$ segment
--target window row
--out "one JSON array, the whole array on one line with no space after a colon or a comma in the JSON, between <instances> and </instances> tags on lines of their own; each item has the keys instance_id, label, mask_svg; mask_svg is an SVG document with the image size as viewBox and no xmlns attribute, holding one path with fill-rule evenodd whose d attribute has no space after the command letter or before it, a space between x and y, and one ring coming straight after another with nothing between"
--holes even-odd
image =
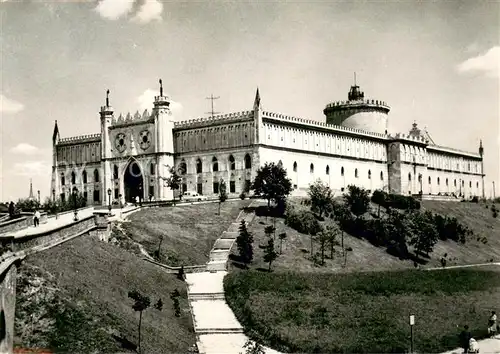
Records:
<instances>
[{"instance_id":1,"label":"window row","mask_svg":"<svg viewBox=\"0 0 500 354\"><path fill-rule=\"evenodd\" d=\"M87 171L84 170L82 173L82 182L85 183L83 184L88 183L88 176ZM98 169L95 169L94 172L94 182L100 182L100 178ZM71 184L76 184L76 173L73 171L72 170L71 177ZM61 173L61 185L65 186L64 185L66 184L65 175L64 173Z\"/></svg>"},{"instance_id":2,"label":"window row","mask_svg":"<svg viewBox=\"0 0 500 354\"><path fill-rule=\"evenodd\" d=\"M236 170L236 161L233 155L230 155L228 159L228 164L229 170ZM219 160L214 156L211 162L212 172L219 172ZM187 165L184 159L182 159L179 165L179 170L182 175L188 173L187 169ZM252 164L250 155L246 154L244 157L244 169L250 169ZM203 173L203 163L199 157L196 161L196 173Z\"/></svg>"},{"instance_id":3,"label":"window row","mask_svg":"<svg viewBox=\"0 0 500 354\"><path fill-rule=\"evenodd\" d=\"M311 163L309 167L309 171L310 173L314 173L315 169L315 167L313 163ZM293 172L297 172L298 168L298 166L296 160L293 164ZM340 170L340 174L342 177L345 176L345 170L343 166L342 166ZM325 171L325 175L330 175L330 169L329 165L327 165ZM357 168L355 168L354 173L355 178L359 178L359 173ZM368 170L368 179L372 179L372 174L371 170ZM384 180L383 172L381 170L380 175L380 180Z\"/></svg>"}]
</instances>

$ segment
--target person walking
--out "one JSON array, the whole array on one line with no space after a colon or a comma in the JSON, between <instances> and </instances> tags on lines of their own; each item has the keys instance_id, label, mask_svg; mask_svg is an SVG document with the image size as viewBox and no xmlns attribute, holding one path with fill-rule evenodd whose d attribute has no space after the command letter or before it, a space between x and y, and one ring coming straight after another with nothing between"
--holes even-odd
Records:
<instances>
[{"instance_id":1,"label":"person walking","mask_svg":"<svg viewBox=\"0 0 500 354\"><path fill-rule=\"evenodd\" d=\"M488 321L488 332L489 336L494 337L496 333L497 329L497 316L495 311L492 311Z\"/></svg>"},{"instance_id":2,"label":"person walking","mask_svg":"<svg viewBox=\"0 0 500 354\"><path fill-rule=\"evenodd\" d=\"M469 326L465 324L464 329L460 334L459 337L460 345L464 350L463 354L467 354L469 351L470 340L472 337L472 336L469 330Z\"/></svg>"},{"instance_id":3,"label":"person walking","mask_svg":"<svg viewBox=\"0 0 500 354\"><path fill-rule=\"evenodd\" d=\"M35 227L39 226L40 217L41 217L39 210L36 210L34 214L34 225Z\"/></svg>"}]
</instances>

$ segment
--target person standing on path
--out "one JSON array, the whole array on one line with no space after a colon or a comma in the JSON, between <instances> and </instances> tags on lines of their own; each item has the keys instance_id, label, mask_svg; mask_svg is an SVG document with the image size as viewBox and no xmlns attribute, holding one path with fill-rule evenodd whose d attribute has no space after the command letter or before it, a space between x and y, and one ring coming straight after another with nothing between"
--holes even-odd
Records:
<instances>
[{"instance_id":1,"label":"person standing on path","mask_svg":"<svg viewBox=\"0 0 500 354\"><path fill-rule=\"evenodd\" d=\"M497 329L497 316L495 311L492 311L491 315L488 321L488 334L492 337L494 337L496 333Z\"/></svg>"},{"instance_id":2,"label":"person standing on path","mask_svg":"<svg viewBox=\"0 0 500 354\"><path fill-rule=\"evenodd\" d=\"M35 227L39 226L40 215L41 217L39 210L36 210L34 214L34 225Z\"/></svg>"},{"instance_id":3,"label":"person standing on path","mask_svg":"<svg viewBox=\"0 0 500 354\"><path fill-rule=\"evenodd\" d=\"M469 330L469 326L465 324L464 329L460 334L459 337L460 345L464 350L463 354L467 354L469 350L470 338L471 340L472 336Z\"/></svg>"}]
</instances>

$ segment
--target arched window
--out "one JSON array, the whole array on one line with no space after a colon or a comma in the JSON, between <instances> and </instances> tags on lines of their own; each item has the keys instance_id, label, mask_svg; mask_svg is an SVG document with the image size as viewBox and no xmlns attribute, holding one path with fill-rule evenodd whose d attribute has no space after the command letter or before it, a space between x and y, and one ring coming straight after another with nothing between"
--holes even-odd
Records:
<instances>
[{"instance_id":1,"label":"arched window","mask_svg":"<svg viewBox=\"0 0 500 354\"><path fill-rule=\"evenodd\" d=\"M310 173L314 173L314 165L312 162L310 165Z\"/></svg>"},{"instance_id":2,"label":"arched window","mask_svg":"<svg viewBox=\"0 0 500 354\"><path fill-rule=\"evenodd\" d=\"M113 173L113 177L114 179L118 179L118 166L116 165L114 165Z\"/></svg>"},{"instance_id":3,"label":"arched window","mask_svg":"<svg viewBox=\"0 0 500 354\"><path fill-rule=\"evenodd\" d=\"M326 167L326 175L329 175L330 171L330 169L328 165Z\"/></svg>"},{"instance_id":4,"label":"arched window","mask_svg":"<svg viewBox=\"0 0 500 354\"><path fill-rule=\"evenodd\" d=\"M74 171L71 173L71 182L72 184L76 184L76 175Z\"/></svg>"},{"instance_id":5,"label":"arched window","mask_svg":"<svg viewBox=\"0 0 500 354\"><path fill-rule=\"evenodd\" d=\"M410 172L408 175L408 181L410 181L411 183L412 177Z\"/></svg>"},{"instance_id":6,"label":"arched window","mask_svg":"<svg viewBox=\"0 0 500 354\"><path fill-rule=\"evenodd\" d=\"M98 169L95 169L94 172L94 182L99 182L99 173Z\"/></svg>"},{"instance_id":7,"label":"arched window","mask_svg":"<svg viewBox=\"0 0 500 354\"><path fill-rule=\"evenodd\" d=\"M83 183L87 183L88 182L87 179L87 172L84 170L82 173L82 175Z\"/></svg>"},{"instance_id":8,"label":"arched window","mask_svg":"<svg viewBox=\"0 0 500 354\"><path fill-rule=\"evenodd\" d=\"M464 187L464 180L462 180L462 187Z\"/></svg>"},{"instance_id":9,"label":"arched window","mask_svg":"<svg viewBox=\"0 0 500 354\"><path fill-rule=\"evenodd\" d=\"M150 164L150 175L155 175L155 164L156 163L152 162Z\"/></svg>"},{"instance_id":10,"label":"arched window","mask_svg":"<svg viewBox=\"0 0 500 354\"><path fill-rule=\"evenodd\" d=\"M185 161L184 159L180 161L179 167L178 169L180 174L183 175L187 173L187 166Z\"/></svg>"},{"instance_id":11,"label":"arched window","mask_svg":"<svg viewBox=\"0 0 500 354\"><path fill-rule=\"evenodd\" d=\"M456 179L454 179L454 187L458 186L457 185Z\"/></svg>"},{"instance_id":12,"label":"arched window","mask_svg":"<svg viewBox=\"0 0 500 354\"><path fill-rule=\"evenodd\" d=\"M344 167L341 167L341 176L344 176Z\"/></svg>"},{"instance_id":13,"label":"arched window","mask_svg":"<svg viewBox=\"0 0 500 354\"><path fill-rule=\"evenodd\" d=\"M63 185L64 187L65 183L65 176L63 172L61 175L61 185Z\"/></svg>"},{"instance_id":14,"label":"arched window","mask_svg":"<svg viewBox=\"0 0 500 354\"><path fill-rule=\"evenodd\" d=\"M218 161L216 157L214 156L212 160L212 168L213 172L217 172L218 170Z\"/></svg>"},{"instance_id":15,"label":"arched window","mask_svg":"<svg viewBox=\"0 0 500 354\"><path fill-rule=\"evenodd\" d=\"M202 173L203 171L202 167L202 163L201 159L198 158L196 162L196 172L198 173Z\"/></svg>"},{"instance_id":16,"label":"arched window","mask_svg":"<svg viewBox=\"0 0 500 354\"><path fill-rule=\"evenodd\" d=\"M358 178L358 170L356 167L355 172L355 178Z\"/></svg>"},{"instance_id":17,"label":"arched window","mask_svg":"<svg viewBox=\"0 0 500 354\"><path fill-rule=\"evenodd\" d=\"M469 187L472 188L472 181L469 182Z\"/></svg>"},{"instance_id":18,"label":"arched window","mask_svg":"<svg viewBox=\"0 0 500 354\"><path fill-rule=\"evenodd\" d=\"M293 167L293 172L297 172L297 162L294 162Z\"/></svg>"},{"instance_id":19,"label":"arched window","mask_svg":"<svg viewBox=\"0 0 500 354\"><path fill-rule=\"evenodd\" d=\"M250 169L251 167L251 158L249 154L246 154L244 158L245 168L246 169Z\"/></svg>"},{"instance_id":20,"label":"arched window","mask_svg":"<svg viewBox=\"0 0 500 354\"><path fill-rule=\"evenodd\" d=\"M446 178L445 183L447 187L448 185L448 178Z\"/></svg>"},{"instance_id":21,"label":"arched window","mask_svg":"<svg viewBox=\"0 0 500 354\"><path fill-rule=\"evenodd\" d=\"M437 185L440 185L440 179L438 176L437 181Z\"/></svg>"},{"instance_id":22,"label":"arched window","mask_svg":"<svg viewBox=\"0 0 500 354\"><path fill-rule=\"evenodd\" d=\"M230 154L229 159L229 164L230 170L235 170L235 160L232 154L231 156Z\"/></svg>"},{"instance_id":23,"label":"arched window","mask_svg":"<svg viewBox=\"0 0 500 354\"><path fill-rule=\"evenodd\" d=\"M479 188L479 182L476 182L476 188Z\"/></svg>"},{"instance_id":24,"label":"arched window","mask_svg":"<svg viewBox=\"0 0 500 354\"><path fill-rule=\"evenodd\" d=\"M428 179L428 183L430 186L431 182L431 178L429 175Z\"/></svg>"},{"instance_id":25,"label":"arched window","mask_svg":"<svg viewBox=\"0 0 500 354\"><path fill-rule=\"evenodd\" d=\"M368 179L371 179L371 170L369 170L368 173Z\"/></svg>"}]
</instances>

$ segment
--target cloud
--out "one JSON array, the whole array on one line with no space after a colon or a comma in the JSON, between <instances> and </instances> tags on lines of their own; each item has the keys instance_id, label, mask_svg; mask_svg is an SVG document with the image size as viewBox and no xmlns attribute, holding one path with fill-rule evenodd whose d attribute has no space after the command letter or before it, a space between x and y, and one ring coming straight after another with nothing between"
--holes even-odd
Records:
<instances>
[{"instance_id":1,"label":"cloud","mask_svg":"<svg viewBox=\"0 0 500 354\"><path fill-rule=\"evenodd\" d=\"M134 0L101 0L96 7L95 10L102 17L106 19L112 20L116 20L125 15L126 15L132 11L134 3Z\"/></svg>"},{"instance_id":2,"label":"cloud","mask_svg":"<svg viewBox=\"0 0 500 354\"><path fill-rule=\"evenodd\" d=\"M51 172L50 171L51 167L47 161L39 160L38 161L34 161L18 162L13 165L13 171L12 169L14 175L25 176L35 177L36 176L44 176Z\"/></svg>"},{"instance_id":3,"label":"cloud","mask_svg":"<svg viewBox=\"0 0 500 354\"><path fill-rule=\"evenodd\" d=\"M19 154L30 155L38 154L40 151L40 149L34 146L27 143L21 143L11 149L11 152Z\"/></svg>"},{"instance_id":4,"label":"cloud","mask_svg":"<svg viewBox=\"0 0 500 354\"><path fill-rule=\"evenodd\" d=\"M147 109L151 111L153 107L154 97L159 95L159 91L151 89L147 89L136 99L139 104L140 111ZM171 100L170 107L175 120L182 120L183 111L183 107L181 103Z\"/></svg>"},{"instance_id":5,"label":"cloud","mask_svg":"<svg viewBox=\"0 0 500 354\"><path fill-rule=\"evenodd\" d=\"M489 77L498 77L500 72L500 46L496 46L491 48L485 53L468 59L463 62L457 66L457 70L461 73L475 72L482 73Z\"/></svg>"},{"instance_id":6,"label":"cloud","mask_svg":"<svg viewBox=\"0 0 500 354\"><path fill-rule=\"evenodd\" d=\"M139 10L136 14L132 19L133 22L146 23L151 21L156 20L160 21L162 19L161 15L163 10L163 5L160 1L156 0L146 0L142 5Z\"/></svg>"},{"instance_id":7,"label":"cloud","mask_svg":"<svg viewBox=\"0 0 500 354\"><path fill-rule=\"evenodd\" d=\"M6 97L2 94L0 94L0 113L16 113L23 110L24 109L24 105L14 100L10 99Z\"/></svg>"}]
</instances>

